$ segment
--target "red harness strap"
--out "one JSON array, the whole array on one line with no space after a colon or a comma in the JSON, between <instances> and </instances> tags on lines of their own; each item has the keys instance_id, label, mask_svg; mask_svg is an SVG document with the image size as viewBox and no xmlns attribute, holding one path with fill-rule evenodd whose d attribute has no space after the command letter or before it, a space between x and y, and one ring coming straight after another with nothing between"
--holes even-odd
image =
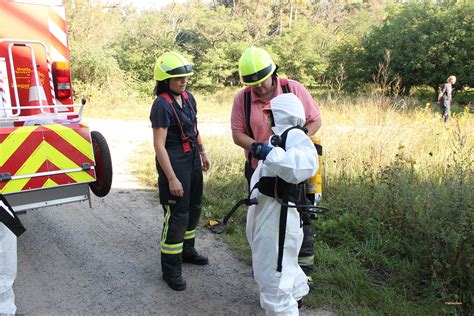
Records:
<instances>
[{"instance_id":1,"label":"red harness strap","mask_svg":"<svg viewBox=\"0 0 474 316\"><path fill-rule=\"evenodd\" d=\"M173 101L169 94L170 93L164 92L163 93L159 95L163 97L168 103L173 111L175 117L178 123L181 133L182 138L186 137L186 136L182 127L181 121L173 105ZM199 140L198 138L199 132L197 128L197 124L196 113L192 105L189 101L189 95L186 91L182 93L185 103L187 103L191 110L194 116L195 120L195 124L194 124L196 136L197 141L198 139L198 144L200 148L202 148L202 144Z\"/></svg>"}]
</instances>

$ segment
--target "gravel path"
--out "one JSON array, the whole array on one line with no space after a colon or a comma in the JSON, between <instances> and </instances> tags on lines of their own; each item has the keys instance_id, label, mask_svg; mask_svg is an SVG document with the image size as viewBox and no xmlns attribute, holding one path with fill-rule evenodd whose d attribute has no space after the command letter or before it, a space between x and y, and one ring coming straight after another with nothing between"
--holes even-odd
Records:
<instances>
[{"instance_id":1,"label":"gravel path","mask_svg":"<svg viewBox=\"0 0 474 316\"><path fill-rule=\"evenodd\" d=\"M129 167L128 158L142 141L151 141L151 129L146 121L87 120L91 129L100 131L107 139L112 155L114 171L113 185L110 194L104 198L92 197L92 209L84 202L30 211L20 217L28 231L18 240L18 276L14 286L19 314L131 314L188 315L264 315L259 305L258 290L252 276L251 266L239 260L236 254L232 253L220 237L212 234L202 227L198 229L197 248L210 257L209 266L183 265L183 271L189 287L184 291L178 293L170 289L161 279L159 236L163 219L162 212L156 199L156 192L144 189L136 181ZM201 133L225 133L230 129L226 126L201 124ZM328 312L303 309L301 315L332 315Z\"/></svg>"}]
</instances>

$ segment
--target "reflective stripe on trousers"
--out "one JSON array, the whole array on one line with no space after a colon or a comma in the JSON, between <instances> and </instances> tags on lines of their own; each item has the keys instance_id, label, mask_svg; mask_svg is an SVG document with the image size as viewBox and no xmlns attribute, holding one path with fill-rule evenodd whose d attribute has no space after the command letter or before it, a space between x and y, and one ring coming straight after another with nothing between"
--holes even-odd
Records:
<instances>
[{"instance_id":1,"label":"reflective stripe on trousers","mask_svg":"<svg viewBox=\"0 0 474 316\"><path fill-rule=\"evenodd\" d=\"M163 207L165 213L161 241L161 260L163 273L177 274L181 273L181 255L191 256L197 252L194 247L195 241L195 230L198 223L201 211L201 207L203 186L203 180L200 157L197 148L193 148L192 152L188 154L184 154L181 147L177 148L167 149L174 172L184 188L184 196L180 198L175 197L170 194L168 180L159 165L157 163L157 168L159 175L158 185L159 184L160 201Z\"/></svg>"}]
</instances>

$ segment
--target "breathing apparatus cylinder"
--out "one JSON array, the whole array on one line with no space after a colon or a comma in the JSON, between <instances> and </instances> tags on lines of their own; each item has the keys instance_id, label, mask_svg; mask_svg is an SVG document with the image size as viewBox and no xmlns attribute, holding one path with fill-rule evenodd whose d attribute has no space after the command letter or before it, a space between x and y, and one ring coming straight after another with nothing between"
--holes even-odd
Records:
<instances>
[{"instance_id":1,"label":"breathing apparatus cylinder","mask_svg":"<svg viewBox=\"0 0 474 316\"><path fill-rule=\"evenodd\" d=\"M321 143L319 139L316 135L310 136L317 151L319 167L315 175L309 179L308 178L306 189L306 194L308 199L314 204L321 199L322 195L322 181L323 153Z\"/></svg>"}]
</instances>

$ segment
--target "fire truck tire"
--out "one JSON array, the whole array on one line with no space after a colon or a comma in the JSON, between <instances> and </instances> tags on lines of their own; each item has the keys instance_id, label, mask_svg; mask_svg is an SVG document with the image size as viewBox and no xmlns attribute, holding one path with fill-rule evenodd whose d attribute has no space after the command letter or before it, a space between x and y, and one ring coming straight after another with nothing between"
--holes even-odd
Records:
<instances>
[{"instance_id":1,"label":"fire truck tire","mask_svg":"<svg viewBox=\"0 0 474 316\"><path fill-rule=\"evenodd\" d=\"M90 188L95 195L99 197L103 197L107 195L111 189L112 179L112 164L110 152L108 145L104 136L100 133L96 131L91 131L91 138L95 160L96 166L95 164L96 181L89 184Z\"/></svg>"}]
</instances>

